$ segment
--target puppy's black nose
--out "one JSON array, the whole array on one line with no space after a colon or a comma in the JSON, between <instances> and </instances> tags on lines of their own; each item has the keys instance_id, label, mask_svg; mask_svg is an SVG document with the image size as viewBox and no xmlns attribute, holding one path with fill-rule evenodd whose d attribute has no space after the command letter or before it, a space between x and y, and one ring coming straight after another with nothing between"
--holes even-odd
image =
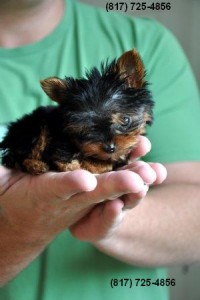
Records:
<instances>
[{"instance_id":1,"label":"puppy's black nose","mask_svg":"<svg viewBox=\"0 0 200 300\"><path fill-rule=\"evenodd\" d=\"M104 145L104 148L105 152L110 153L114 153L116 148L115 144L113 143L108 144Z\"/></svg>"}]
</instances>

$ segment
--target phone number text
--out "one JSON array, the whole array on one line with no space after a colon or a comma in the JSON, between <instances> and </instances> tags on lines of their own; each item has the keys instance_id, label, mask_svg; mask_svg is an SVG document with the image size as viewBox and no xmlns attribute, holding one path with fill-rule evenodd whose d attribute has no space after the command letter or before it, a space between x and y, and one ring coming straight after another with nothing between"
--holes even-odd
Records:
<instances>
[{"instance_id":1,"label":"phone number text","mask_svg":"<svg viewBox=\"0 0 200 300\"><path fill-rule=\"evenodd\" d=\"M127 278L123 278L119 279L115 278L112 278L110 282L110 284L111 288L122 287L130 288L142 286L143 287L148 287L153 285L156 286L175 286L176 284L175 279L165 278L167 279L159 279L153 280L149 278L142 279L140 278L133 278L135 279Z\"/></svg>"},{"instance_id":2,"label":"phone number text","mask_svg":"<svg viewBox=\"0 0 200 300\"><path fill-rule=\"evenodd\" d=\"M169 10L167 11L171 10L171 3L169 2L153 2L150 4L149 4L145 2L129 2L131 3L123 2L107 2L106 5L106 10L107 12L114 11L118 11L127 12L128 10L135 11L144 11L148 9L153 10L160 11Z\"/></svg>"}]
</instances>

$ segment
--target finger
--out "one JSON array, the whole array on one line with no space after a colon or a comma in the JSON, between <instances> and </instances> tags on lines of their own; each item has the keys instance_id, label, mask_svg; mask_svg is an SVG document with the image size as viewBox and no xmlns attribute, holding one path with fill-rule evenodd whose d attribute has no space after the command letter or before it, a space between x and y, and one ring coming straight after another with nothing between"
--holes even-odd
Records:
<instances>
[{"instance_id":1,"label":"finger","mask_svg":"<svg viewBox=\"0 0 200 300\"><path fill-rule=\"evenodd\" d=\"M155 171L148 163L141 161L136 161L132 163L121 168L122 169L127 169L136 173L140 176L145 183L149 185L153 184L156 180L157 179L157 175Z\"/></svg>"},{"instance_id":2,"label":"finger","mask_svg":"<svg viewBox=\"0 0 200 300\"><path fill-rule=\"evenodd\" d=\"M92 191L87 193L83 193L79 195L76 195L76 200L75 198L74 200L72 196L72 201L76 201L80 202L83 198L85 203L87 200L87 202L92 204L96 203L100 203L106 199L114 199L118 198L123 195L129 193L137 193L143 190L144 183L140 177L139 175L128 170L121 170L123 171L110 172L102 174L96 176L98 183L95 190Z\"/></svg>"},{"instance_id":3,"label":"finger","mask_svg":"<svg viewBox=\"0 0 200 300\"><path fill-rule=\"evenodd\" d=\"M155 171L156 175L156 179L153 184L155 185L160 184L166 179L167 175L167 170L162 164L158 163L149 163L149 164L154 171Z\"/></svg>"},{"instance_id":4,"label":"finger","mask_svg":"<svg viewBox=\"0 0 200 300\"><path fill-rule=\"evenodd\" d=\"M142 202L142 201L145 197L149 189L148 185L145 185L143 191L140 192L136 194L128 194L123 196L122 199L124 203L124 207L123 210L130 209L134 208L135 207Z\"/></svg>"},{"instance_id":5,"label":"finger","mask_svg":"<svg viewBox=\"0 0 200 300\"><path fill-rule=\"evenodd\" d=\"M124 202L120 199L115 199L114 201L110 201L106 202L103 208L102 213L102 220L103 224L102 229L102 238L104 238L106 232L107 237L113 233L119 225L121 222L124 216L123 210L124 204Z\"/></svg>"},{"instance_id":6,"label":"finger","mask_svg":"<svg viewBox=\"0 0 200 300\"><path fill-rule=\"evenodd\" d=\"M147 193L149 188L147 184L142 191L136 194L130 194L123 196L123 200L125 205L124 208L125 209L129 209L134 207L140 203L145 197ZM149 164L154 171L156 175L156 179L153 183L153 185L161 184L166 178L167 174L167 170L166 169L162 164L158 163L151 163ZM140 172L141 177L143 177L141 173Z\"/></svg>"},{"instance_id":7,"label":"finger","mask_svg":"<svg viewBox=\"0 0 200 300\"><path fill-rule=\"evenodd\" d=\"M83 192L86 192L94 190L97 184L97 181L94 175L87 171L83 170L74 170L76 171L66 172L56 173L52 172L37 176L34 176L35 181L40 188L40 193L48 194L51 198L53 197L59 200L65 200L69 199L72 195Z\"/></svg>"},{"instance_id":8,"label":"finger","mask_svg":"<svg viewBox=\"0 0 200 300\"><path fill-rule=\"evenodd\" d=\"M146 155L151 149L151 144L147 137L143 136L139 136L138 141L138 143L136 147L133 151L130 156L130 161L132 161L138 158Z\"/></svg>"}]
</instances>

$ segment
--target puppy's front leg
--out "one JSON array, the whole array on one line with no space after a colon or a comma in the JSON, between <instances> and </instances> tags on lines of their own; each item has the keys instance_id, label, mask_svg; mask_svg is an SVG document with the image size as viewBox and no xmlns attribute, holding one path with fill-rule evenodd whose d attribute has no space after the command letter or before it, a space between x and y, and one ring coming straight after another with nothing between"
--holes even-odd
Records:
<instances>
[{"instance_id":1,"label":"puppy's front leg","mask_svg":"<svg viewBox=\"0 0 200 300\"><path fill-rule=\"evenodd\" d=\"M111 163L105 162L95 162L88 160L83 160L85 161L81 161L80 165L82 169L85 169L94 174L98 174L108 172L113 170L113 165Z\"/></svg>"},{"instance_id":2,"label":"puppy's front leg","mask_svg":"<svg viewBox=\"0 0 200 300\"><path fill-rule=\"evenodd\" d=\"M80 162L77 160L75 159L73 160L69 163L56 161L55 163L54 161L54 165L55 165L57 170L60 172L73 171L81 168Z\"/></svg>"}]
</instances>

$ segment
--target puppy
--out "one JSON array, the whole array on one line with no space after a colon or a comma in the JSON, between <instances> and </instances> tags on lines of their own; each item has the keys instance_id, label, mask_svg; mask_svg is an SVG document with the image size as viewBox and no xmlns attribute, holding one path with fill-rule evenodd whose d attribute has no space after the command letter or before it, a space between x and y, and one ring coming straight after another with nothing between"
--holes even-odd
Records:
<instances>
[{"instance_id":1,"label":"puppy","mask_svg":"<svg viewBox=\"0 0 200 300\"><path fill-rule=\"evenodd\" d=\"M0 145L2 152L2 164L8 168L15 168L34 175L44 173L50 170L65 171L82 168L94 173L101 173L113 170L127 163L130 153L137 144L138 136L145 133L146 124L151 124L153 120L152 110L153 106L152 97L145 79L145 71L143 63L137 51L134 49L124 53L121 57L110 62L102 63L99 71L96 67L87 72L85 78L75 79L69 76L64 79L53 77L41 81L42 88L49 97L59 105L55 106L39 107L30 114L25 116L9 125L7 134Z\"/></svg>"}]
</instances>

